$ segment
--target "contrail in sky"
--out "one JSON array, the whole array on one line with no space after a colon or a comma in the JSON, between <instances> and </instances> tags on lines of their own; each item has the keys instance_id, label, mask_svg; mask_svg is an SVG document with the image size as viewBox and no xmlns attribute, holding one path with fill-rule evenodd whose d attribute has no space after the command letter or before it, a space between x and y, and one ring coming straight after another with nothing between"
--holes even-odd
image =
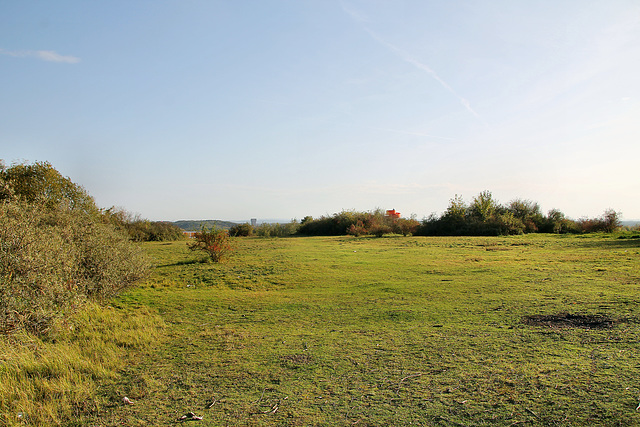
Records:
<instances>
[{"instance_id":1,"label":"contrail in sky","mask_svg":"<svg viewBox=\"0 0 640 427\"><path fill-rule=\"evenodd\" d=\"M480 118L480 116L471 106L469 101L461 96L446 82L431 68L427 65L422 63L408 53L383 39L373 31L365 25L367 18L362 14L350 9L342 2L342 9L355 20L360 23L362 27L373 39L393 52L406 62L427 73L458 99L467 110L476 117Z\"/></svg>"}]
</instances>

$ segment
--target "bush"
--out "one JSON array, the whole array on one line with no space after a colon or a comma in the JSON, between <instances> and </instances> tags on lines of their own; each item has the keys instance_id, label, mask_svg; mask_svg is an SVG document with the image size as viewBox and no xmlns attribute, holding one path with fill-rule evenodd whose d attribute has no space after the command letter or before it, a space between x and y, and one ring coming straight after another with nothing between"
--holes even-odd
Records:
<instances>
[{"instance_id":1,"label":"bush","mask_svg":"<svg viewBox=\"0 0 640 427\"><path fill-rule=\"evenodd\" d=\"M372 229L384 226L391 227L391 222L388 223L383 211L377 210L370 212L345 211L339 213L335 213L331 216L323 216L317 219L306 217L300 226L298 233L305 235L321 235L326 236L351 234L356 235L372 234ZM393 232L393 229L385 229L383 234ZM381 228L376 232L383 231Z\"/></svg>"},{"instance_id":2,"label":"bush","mask_svg":"<svg viewBox=\"0 0 640 427\"><path fill-rule=\"evenodd\" d=\"M477 219L483 222L486 222L492 219L502 208L493 198L491 191L483 191L476 196L467 211L467 215Z\"/></svg>"},{"instance_id":3,"label":"bush","mask_svg":"<svg viewBox=\"0 0 640 427\"><path fill-rule=\"evenodd\" d=\"M368 234L368 230L367 229L362 221L358 220L355 224L351 224L347 231L347 234L357 237Z\"/></svg>"},{"instance_id":4,"label":"bush","mask_svg":"<svg viewBox=\"0 0 640 427\"><path fill-rule=\"evenodd\" d=\"M448 209L439 218L435 213L423 220L421 225L416 229L416 234L421 235L507 235L538 232L549 233L568 233L613 232L620 228L621 224L619 213L611 209L606 210L602 216L594 219L585 218L577 221L566 218L562 212L556 209L550 210L545 218L541 213L539 205L529 200L515 199L506 208L493 199L490 192L484 191L479 194L468 208L460 196L456 195L450 202Z\"/></svg>"},{"instance_id":5,"label":"bush","mask_svg":"<svg viewBox=\"0 0 640 427\"><path fill-rule=\"evenodd\" d=\"M46 333L57 318L65 316L89 300L100 300L111 297L146 275L148 267L142 253L128 241L128 237L103 218L93 199L82 188L61 175L49 163L37 163L33 165L15 165L7 169L0 160L0 333L23 329L39 334Z\"/></svg>"},{"instance_id":6,"label":"bush","mask_svg":"<svg viewBox=\"0 0 640 427\"><path fill-rule=\"evenodd\" d=\"M263 223L256 227L254 231L257 236L266 237L286 237L291 236L297 234L300 227L300 225L297 221L293 220L289 223L284 224L276 223Z\"/></svg>"},{"instance_id":7,"label":"bush","mask_svg":"<svg viewBox=\"0 0 640 427\"><path fill-rule=\"evenodd\" d=\"M507 209L513 216L521 221L524 226L524 232L529 233L534 233L544 226L544 219L539 206L537 203L530 200L514 199L516 200L511 201Z\"/></svg>"},{"instance_id":8,"label":"bush","mask_svg":"<svg viewBox=\"0 0 640 427\"><path fill-rule=\"evenodd\" d=\"M612 209L608 209L600 217L593 219L582 219L577 222L581 231L585 233L596 232L603 232L610 233L616 231L621 227L620 214Z\"/></svg>"},{"instance_id":9,"label":"bush","mask_svg":"<svg viewBox=\"0 0 640 427\"><path fill-rule=\"evenodd\" d=\"M404 218L398 218L393 221L393 232L398 234L402 234L404 236L408 236L412 235L416 233L420 225L418 221L412 218L408 219Z\"/></svg>"},{"instance_id":10,"label":"bush","mask_svg":"<svg viewBox=\"0 0 640 427\"><path fill-rule=\"evenodd\" d=\"M207 229L204 225L200 231L195 233L194 236L195 241L188 243L189 249L195 251L201 251L206 253L213 262L221 262L224 258L228 256L233 249L227 231L213 227Z\"/></svg>"},{"instance_id":11,"label":"bush","mask_svg":"<svg viewBox=\"0 0 640 427\"><path fill-rule=\"evenodd\" d=\"M450 202L448 209L439 217L434 214L424 220L415 233L421 235L469 235L488 236L518 234L523 233L526 227L523 222L514 212L521 212L517 210L513 211L499 204L489 191L484 191L475 197L471 205L467 206L461 196L456 195ZM519 207L522 211L533 207L526 202L512 202L512 206Z\"/></svg>"},{"instance_id":12,"label":"bush","mask_svg":"<svg viewBox=\"0 0 640 427\"><path fill-rule=\"evenodd\" d=\"M146 261L137 248L131 245L126 237L109 225L99 222L93 215L68 209L47 210L38 204L29 204L23 201L0 202L0 331L7 332L18 329L25 329L39 334L47 332L55 319L65 315L88 300L99 300L113 296L146 275L147 269Z\"/></svg>"},{"instance_id":13,"label":"bush","mask_svg":"<svg viewBox=\"0 0 640 427\"><path fill-rule=\"evenodd\" d=\"M565 217L564 213L557 209L551 209L544 220L541 227L539 227L539 232L560 234L569 233L579 233L579 226L573 221Z\"/></svg>"},{"instance_id":14,"label":"bush","mask_svg":"<svg viewBox=\"0 0 640 427\"><path fill-rule=\"evenodd\" d=\"M104 222L110 223L119 229L127 233L132 241L138 242L151 241L174 241L184 238L183 230L173 223L161 221L151 221L143 219L128 212L120 208L112 207L102 212Z\"/></svg>"},{"instance_id":15,"label":"bush","mask_svg":"<svg viewBox=\"0 0 640 427\"><path fill-rule=\"evenodd\" d=\"M233 226L229 229L229 235L233 237L244 237L251 236L253 233L253 228L250 224L246 223L242 224L238 224Z\"/></svg>"}]
</instances>

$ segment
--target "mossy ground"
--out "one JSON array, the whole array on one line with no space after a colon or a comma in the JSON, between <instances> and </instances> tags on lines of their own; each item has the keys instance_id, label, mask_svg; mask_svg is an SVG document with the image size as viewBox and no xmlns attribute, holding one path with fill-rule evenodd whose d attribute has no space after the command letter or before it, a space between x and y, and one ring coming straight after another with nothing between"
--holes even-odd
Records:
<instances>
[{"instance_id":1,"label":"mossy ground","mask_svg":"<svg viewBox=\"0 0 640 427\"><path fill-rule=\"evenodd\" d=\"M159 314L168 326L166 338L129 368L110 393L134 399L135 405L118 405L97 415L88 425L168 425L190 410L203 418L201 426L419 425L640 425L640 385L636 379L639 359L640 241L602 236L581 237L534 235L504 238L330 238L238 239L235 255L224 264L203 263L186 249L185 242L146 244L156 263L154 279L121 297L117 304L123 307L148 307ZM600 314L620 322L609 329L533 327L522 322L525 316L564 313Z\"/></svg>"}]
</instances>

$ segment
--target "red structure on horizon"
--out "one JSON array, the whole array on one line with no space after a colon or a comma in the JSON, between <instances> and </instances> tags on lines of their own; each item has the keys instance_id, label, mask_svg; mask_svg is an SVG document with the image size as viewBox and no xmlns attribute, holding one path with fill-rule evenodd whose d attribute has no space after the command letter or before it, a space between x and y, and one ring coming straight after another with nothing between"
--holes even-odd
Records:
<instances>
[{"instance_id":1,"label":"red structure on horizon","mask_svg":"<svg viewBox=\"0 0 640 427\"><path fill-rule=\"evenodd\" d=\"M395 209L391 209L393 210L388 210L386 211L386 215L392 218L400 218L401 216L401 214L400 213L395 211Z\"/></svg>"}]
</instances>

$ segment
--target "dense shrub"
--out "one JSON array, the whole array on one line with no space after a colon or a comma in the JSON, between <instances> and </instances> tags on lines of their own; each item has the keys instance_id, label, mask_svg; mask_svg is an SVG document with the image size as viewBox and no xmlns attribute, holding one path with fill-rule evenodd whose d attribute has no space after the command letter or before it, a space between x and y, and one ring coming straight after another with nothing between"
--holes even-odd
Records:
<instances>
[{"instance_id":1,"label":"dense shrub","mask_svg":"<svg viewBox=\"0 0 640 427\"><path fill-rule=\"evenodd\" d=\"M323 216L319 218L312 218L308 217L305 221L302 222L298 231L301 234L310 236L329 235L340 235L340 229L338 231L332 218L327 216ZM347 228L344 229L342 234L346 234Z\"/></svg>"},{"instance_id":2,"label":"dense shrub","mask_svg":"<svg viewBox=\"0 0 640 427\"><path fill-rule=\"evenodd\" d=\"M251 224L247 223L242 223L244 224L237 224L233 226L229 229L229 235L233 237L247 237L252 235L253 233L253 228Z\"/></svg>"},{"instance_id":3,"label":"dense shrub","mask_svg":"<svg viewBox=\"0 0 640 427\"><path fill-rule=\"evenodd\" d=\"M365 222L365 226L368 233L377 237L381 237L386 234L389 234L393 232L393 225L395 218L385 216L381 210L376 210L368 214Z\"/></svg>"},{"instance_id":4,"label":"dense shrub","mask_svg":"<svg viewBox=\"0 0 640 427\"><path fill-rule=\"evenodd\" d=\"M600 217L593 219L582 219L577 222L582 232L588 233L591 232L605 232L610 233L617 230L621 227L620 214L611 209L607 209Z\"/></svg>"},{"instance_id":5,"label":"dense shrub","mask_svg":"<svg viewBox=\"0 0 640 427\"><path fill-rule=\"evenodd\" d=\"M457 195L451 200L448 208L441 216L434 214L423 220L416 233L420 235L507 235L538 232L553 233L582 233L599 231L608 232L614 231L620 227L619 213L608 209L600 218L574 221L565 217L563 213L556 209L550 210L546 218L541 212L538 204L529 200L515 199L506 206L499 204L488 191L482 191L468 207L462 198Z\"/></svg>"},{"instance_id":6,"label":"dense shrub","mask_svg":"<svg viewBox=\"0 0 640 427\"><path fill-rule=\"evenodd\" d=\"M396 233L397 234L410 235L416 233L420 223L414 219L396 218L386 215L384 211L378 209L368 212L346 211L336 213L331 216L323 216L317 219L310 217L305 217L300 226L299 233L305 235L345 235L345 234L357 236L368 235L373 235L380 237L386 234Z\"/></svg>"},{"instance_id":7,"label":"dense shrub","mask_svg":"<svg viewBox=\"0 0 640 427\"><path fill-rule=\"evenodd\" d=\"M82 188L63 177L47 163L37 163L33 165L15 165L7 169L0 163L0 332L24 329L37 333L45 333L58 317L64 316L88 300L99 300L113 296L144 276L147 271L147 264L138 249L129 242L128 237L104 220L93 200Z\"/></svg>"},{"instance_id":8,"label":"dense shrub","mask_svg":"<svg viewBox=\"0 0 640 427\"><path fill-rule=\"evenodd\" d=\"M284 237L291 236L297 234L300 227L300 225L297 221L293 220L291 222L282 224L278 223L263 223L258 226L254 228L255 235L263 237Z\"/></svg>"},{"instance_id":9,"label":"dense shrub","mask_svg":"<svg viewBox=\"0 0 640 427\"><path fill-rule=\"evenodd\" d=\"M112 224L117 228L127 233L132 241L138 242L149 241L174 241L184 238L183 230L173 223L161 221L150 221L134 215L120 208L113 207L102 211L104 221Z\"/></svg>"},{"instance_id":10,"label":"dense shrub","mask_svg":"<svg viewBox=\"0 0 640 427\"><path fill-rule=\"evenodd\" d=\"M542 224L539 228L539 232L560 234L573 233L580 233L581 231L580 226L574 221L566 217L564 213L557 209L551 209L543 220Z\"/></svg>"},{"instance_id":11,"label":"dense shrub","mask_svg":"<svg viewBox=\"0 0 640 427\"><path fill-rule=\"evenodd\" d=\"M95 214L99 212L94 200L82 187L74 183L69 178L63 177L49 162L37 162L31 165L25 164L17 164L7 168L1 160L0 163L0 201L18 200L33 204L38 204L47 209L56 209L62 204L77 212Z\"/></svg>"},{"instance_id":12,"label":"dense shrub","mask_svg":"<svg viewBox=\"0 0 640 427\"><path fill-rule=\"evenodd\" d=\"M368 231L364 224L361 220L357 220L356 224L351 224L347 230L347 234L352 235L357 237L368 234Z\"/></svg>"},{"instance_id":13,"label":"dense shrub","mask_svg":"<svg viewBox=\"0 0 640 427\"><path fill-rule=\"evenodd\" d=\"M146 274L147 264L138 249L130 244L127 238L112 227L95 220L93 216L68 209L44 210L40 205L27 203L23 201L7 201L0 204L0 331L5 332L22 328L38 333L46 332L55 319L76 308L88 299L98 300L110 297L131 285Z\"/></svg>"},{"instance_id":14,"label":"dense shrub","mask_svg":"<svg viewBox=\"0 0 640 427\"><path fill-rule=\"evenodd\" d=\"M408 218L398 218L393 220L393 232L397 234L402 234L403 236L407 236L415 234L419 228L420 224L416 219L412 218L406 219Z\"/></svg>"},{"instance_id":15,"label":"dense shrub","mask_svg":"<svg viewBox=\"0 0 640 427\"><path fill-rule=\"evenodd\" d=\"M314 236L318 236L347 235L352 225L356 226L360 222L366 226L369 220L370 214L361 212L343 210L339 213L335 213L331 216L322 216L316 219L307 216L302 222L298 231L300 234Z\"/></svg>"}]
</instances>

